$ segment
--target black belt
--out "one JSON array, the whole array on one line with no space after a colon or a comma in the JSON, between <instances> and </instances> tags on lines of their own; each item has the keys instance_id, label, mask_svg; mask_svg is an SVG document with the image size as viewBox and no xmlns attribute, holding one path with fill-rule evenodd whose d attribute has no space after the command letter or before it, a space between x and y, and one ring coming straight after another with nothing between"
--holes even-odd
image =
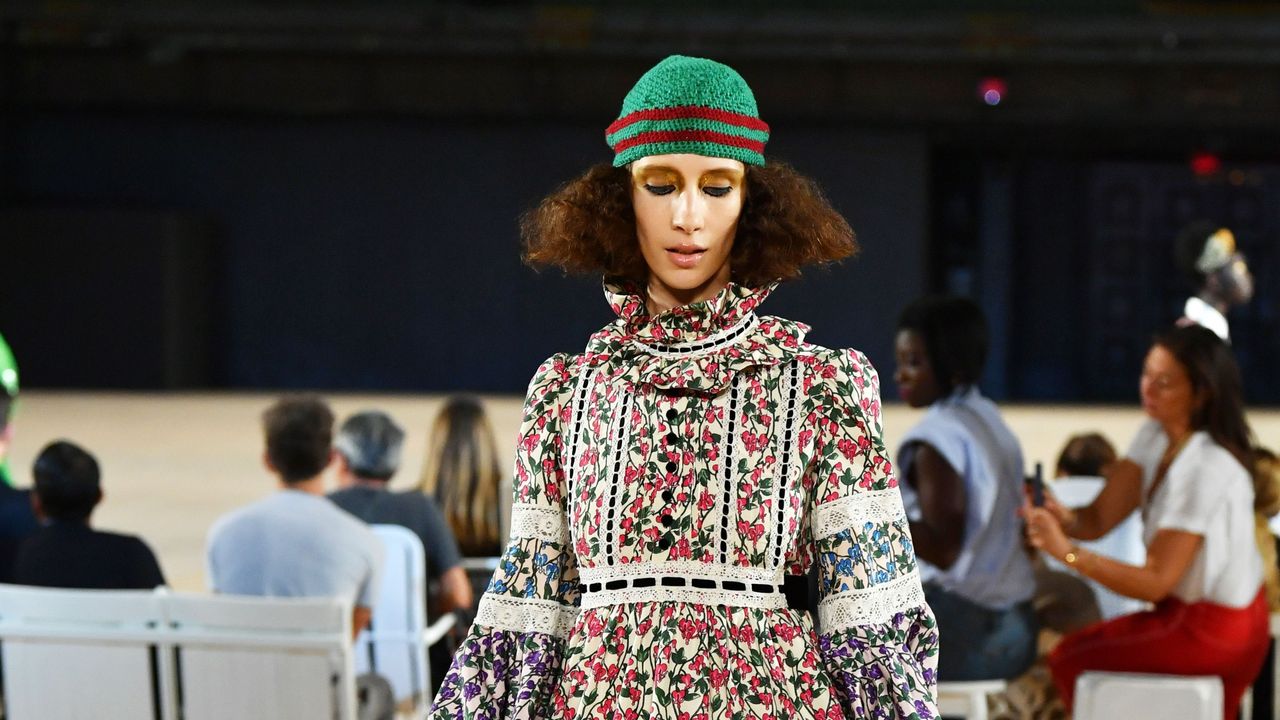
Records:
<instances>
[{"instance_id":1,"label":"black belt","mask_svg":"<svg viewBox=\"0 0 1280 720\"><path fill-rule=\"evenodd\" d=\"M589 583L582 586L583 593L596 593L605 591L657 587L684 588L738 592L750 592L760 594L785 594L788 608L799 610L810 610L809 597L809 584L807 576L797 575L786 575L782 585L699 578L687 578L680 576L656 575L632 578L622 578L610 581Z\"/></svg>"}]
</instances>

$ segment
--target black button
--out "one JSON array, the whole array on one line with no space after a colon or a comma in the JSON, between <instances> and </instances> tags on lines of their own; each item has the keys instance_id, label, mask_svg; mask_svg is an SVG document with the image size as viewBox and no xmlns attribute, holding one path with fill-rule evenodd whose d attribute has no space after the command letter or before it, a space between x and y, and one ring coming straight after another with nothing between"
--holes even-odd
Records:
<instances>
[{"instance_id":1,"label":"black button","mask_svg":"<svg viewBox=\"0 0 1280 720\"><path fill-rule=\"evenodd\" d=\"M664 515L661 519L662 525L669 528L674 524L674 519L669 515Z\"/></svg>"},{"instance_id":2,"label":"black button","mask_svg":"<svg viewBox=\"0 0 1280 720\"><path fill-rule=\"evenodd\" d=\"M674 493L669 489L662 491L661 496L663 501L669 503L673 501L674 497Z\"/></svg>"},{"instance_id":3,"label":"black button","mask_svg":"<svg viewBox=\"0 0 1280 720\"><path fill-rule=\"evenodd\" d=\"M665 438L667 443L672 445L676 444L679 440L679 436L674 433L669 433Z\"/></svg>"},{"instance_id":4,"label":"black button","mask_svg":"<svg viewBox=\"0 0 1280 720\"><path fill-rule=\"evenodd\" d=\"M667 537L663 537L657 542L659 549L666 550L670 548L673 542Z\"/></svg>"},{"instance_id":5,"label":"black button","mask_svg":"<svg viewBox=\"0 0 1280 720\"><path fill-rule=\"evenodd\" d=\"M669 421L673 421L677 419L678 415L677 411L673 408L666 410L666 417Z\"/></svg>"},{"instance_id":6,"label":"black button","mask_svg":"<svg viewBox=\"0 0 1280 720\"><path fill-rule=\"evenodd\" d=\"M668 472L674 473L678 469L678 465L674 462L667 462L665 467Z\"/></svg>"}]
</instances>

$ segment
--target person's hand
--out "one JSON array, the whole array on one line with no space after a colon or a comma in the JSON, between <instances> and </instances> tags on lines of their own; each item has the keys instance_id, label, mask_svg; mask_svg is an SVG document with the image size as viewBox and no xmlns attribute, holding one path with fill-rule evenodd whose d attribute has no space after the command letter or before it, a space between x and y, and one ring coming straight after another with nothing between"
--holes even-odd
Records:
<instances>
[{"instance_id":1,"label":"person's hand","mask_svg":"<svg viewBox=\"0 0 1280 720\"><path fill-rule=\"evenodd\" d=\"M1061 561L1074 546L1064 531L1058 517L1050 510L1046 498L1046 507L1035 507L1028 502L1023 505L1021 513L1025 521L1027 538L1032 546Z\"/></svg>"},{"instance_id":2,"label":"person's hand","mask_svg":"<svg viewBox=\"0 0 1280 720\"><path fill-rule=\"evenodd\" d=\"M1043 497L1044 503L1042 508L1051 514L1062 528L1067 529L1074 527L1076 520L1075 512L1061 503L1051 491L1047 483L1043 489ZM1029 482L1024 489L1024 507L1032 506L1033 500L1033 491Z\"/></svg>"}]
</instances>

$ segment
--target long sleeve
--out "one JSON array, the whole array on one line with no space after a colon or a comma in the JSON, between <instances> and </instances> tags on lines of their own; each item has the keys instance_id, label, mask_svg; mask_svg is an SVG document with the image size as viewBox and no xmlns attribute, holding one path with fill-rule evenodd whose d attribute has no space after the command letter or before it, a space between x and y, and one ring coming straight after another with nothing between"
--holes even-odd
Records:
<instances>
[{"instance_id":1,"label":"long sleeve","mask_svg":"<svg viewBox=\"0 0 1280 720\"><path fill-rule=\"evenodd\" d=\"M559 354L544 362L530 384L518 438L510 540L497 569L481 599L475 622L461 646L434 701L432 720L537 720L548 717L550 697L561 673L565 641L576 618L579 593L577 564L568 539L565 481L561 456L567 444L561 430L569 425L573 384L567 357Z\"/></svg>"},{"instance_id":2,"label":"long sleeve","mask_svg":"<svg viewBox=\"0 0 1280 720\"><path fill-rule=\"evenodd\" d=\"M866 358L855 351L841 351L819 361L815 369L826 392L809 393L809 420L816 434L815 455L809 467L810 523L819 575L819 648L847 718L936 718L936 677L938 638L935 620L924 599L906 518L889 457L882 438L878 376Z\"/></svg>"}]
</instances>

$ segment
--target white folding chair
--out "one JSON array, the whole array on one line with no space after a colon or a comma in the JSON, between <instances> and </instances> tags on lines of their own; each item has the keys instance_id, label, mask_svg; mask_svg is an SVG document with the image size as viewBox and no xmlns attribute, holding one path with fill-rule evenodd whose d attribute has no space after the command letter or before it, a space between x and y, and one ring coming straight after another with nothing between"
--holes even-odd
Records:
<instances>
[{"instance_id":1,"label":"white folding chair","mask_svg":"<svg viewBox=\"0 0 1280 720\"><path fill-rule=\"evenodd\" d=\"M455 623L455 616L450 612L427 628L425 607L426 590L424 549L418 536L404 527L386 524L370 526L385 548L382 583L369 627L360 633L355 646L355 665L358 673L376 672L392 685L397 705L403 713L422 717L430 705L430 670L428 648L441 640Z\"/></svg>"},{"instance_id":2,"label":"white folding chair","mask_svg":"<svg viewBox=\"0 0 1280 720\"><path fill-rule=\"evenodd\" d=\"M1007 680L992 680L939 682L937 688L937 709L942 716L962 717L968 720L988 720L988 708L987 699L989 694L1003 692L1007 687Z\"/></svg>"},{"instance_id":3,"label":"white folding chair","mask_svg":"<svg viewBox=\"0 0 1280 720\"><path fill-rule=\"evenodd\" d=\"M1137 566L1144 566L1146 558L1142 520L1139 511L1135 511L1103 537L1095 540L1078 542L1080 546L1095 553ZM1078 508L1086 506L1100 493L1106 481L1100 477L1073 476L1056 479L1050 485L1051 491L1065 507ZM1103 619L1109 619L1144 610L1148 606L1142 601L1120 595L1095 581L1085 578L1093 591ZM1055 570L1067 570L1066 566L1055 559L1046 555L1046 563Z\"/></svg>"},{"instance_id":4,"label":"white folding chair","mask_svg":"<svg viewBox=\"0 0 1280 720\"><path fill-rule=\"evenodd\" d=\"M1221 720L1223 711L1223 686L1220 678L1213 676L1184 676L1129 673L1087 672L1077 678L1075 693L1075 707L1073 715L1075 720L1166 720L1172 718L1179 720Z\"/></svg>"},{"instance_id":5,"label":"white folding chair","mask_svg":"<svg viewBox=\"0 0 1280 720\"><path fill-rule=\"evenodd\" d=\"M167 600L167 623L175 651L183 720L208 720L230 718L271 718L275 720L354 720L356 708L351 638L351 601L340 598L268 598L172 594Z\"/></svg>"},{"instance_id":6,"label":"white folding chair","mask_svg":"<svg viewBox=\"0 0 1280 720\"><path fill-rule=\"evenodd\" d=\"M162 603L163 591L108 591L72 590L0 585L0 643L3 665L5 716L7 720L89 720L108 716L125 718L154 719L173 718L173 691L158 663L162 660L156 649L164 617Z\"/></svg>"}]
</instances>

